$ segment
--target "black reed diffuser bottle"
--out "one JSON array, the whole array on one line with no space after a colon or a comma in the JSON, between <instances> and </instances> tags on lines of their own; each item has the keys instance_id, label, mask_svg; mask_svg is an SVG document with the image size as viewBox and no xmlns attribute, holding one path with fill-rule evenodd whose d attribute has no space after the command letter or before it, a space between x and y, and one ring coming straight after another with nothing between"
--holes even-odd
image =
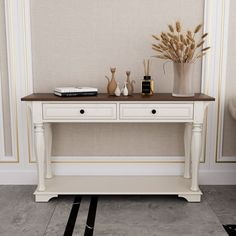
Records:
<instances>
[{"instance_id":1,"label":"black reed diffuser bottle","mask_svg":"<svg viewBox=\"0 0 236 236\"><path fill-rule=\"evenodd\" d=\"M144 61L144 71L145 75L142 81L142 95L153 95L154 93L154 82L151 78L150 73L150 60L148 58L147 63L145 59Z\"/></svg>"}]
</instances>

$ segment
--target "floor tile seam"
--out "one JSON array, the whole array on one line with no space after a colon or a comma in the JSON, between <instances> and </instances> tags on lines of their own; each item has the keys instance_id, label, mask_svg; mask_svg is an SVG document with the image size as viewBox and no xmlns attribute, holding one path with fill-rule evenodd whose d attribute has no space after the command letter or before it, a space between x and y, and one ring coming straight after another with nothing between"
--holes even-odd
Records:
<instances>
[{"instance_id":1,"label":"floor tile seam","mask_svg":"<svg viewBox=\"0 0 236 236\"><path fill-rule=\"evenodd\" d=\"M228 235L223 226L223 224L217 214L211 206L207 199L205 199L205 202L209 209L210 210L211 210L214 215L215 215L219 222L223 230L225 231L226 235Z\"/></svg>"},{"instance_id":2,"label":"floor tile seam","mask_svg":"<svg viewBox=\"0 0 236 236\"><path fill-rule=\"evenodd\" d=\"M58 200L55 205L51 215L47 223L43 236L45 236L49 225L55 212L55 210L58 205Z\"/></svg>"}]
</instances>

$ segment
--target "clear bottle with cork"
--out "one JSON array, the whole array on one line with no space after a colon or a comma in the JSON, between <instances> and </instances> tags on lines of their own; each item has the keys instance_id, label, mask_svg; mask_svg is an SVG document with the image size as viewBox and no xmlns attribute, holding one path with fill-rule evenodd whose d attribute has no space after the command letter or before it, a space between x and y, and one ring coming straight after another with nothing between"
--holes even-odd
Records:
<instances>
[{"instance_id":1,"label":"clear bottle with cork","mask_svg":"<svg viewBox=\"0 0 236 236\"><path fill-rule=\"evenodd\" d=\"M148 58L147 63L145 59L144 61L144 73L145 75L142 81L142 95L153 95L154 93L154 82L151 78L150 73L150 60Z\"/></svg>"}]
</instances>

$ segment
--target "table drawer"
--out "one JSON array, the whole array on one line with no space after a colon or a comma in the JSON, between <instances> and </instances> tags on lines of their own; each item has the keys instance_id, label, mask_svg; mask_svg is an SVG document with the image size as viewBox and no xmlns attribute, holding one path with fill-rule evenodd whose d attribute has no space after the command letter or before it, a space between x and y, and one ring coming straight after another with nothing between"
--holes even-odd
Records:
<instances>
[{"instance_id":1,"label":"table drawer","mask_svg":"<svg viewBox=\"0 0 236 236\"><path fill-rule=\"evenodd\" d=\"M166 120L164 119L173 120L191 120L193 117L193 104L162 104L155 103L151 104L120 104L120 119L123 120L130 120L128 119L137 120Z\"/></svg>"},{"instance_id":2,"label":"table drawer","mask_svg":"<svg viewBox=\"0 0 236 236\"><path fill-rule=\"evenodd\" d=\"M43 104L43 118L46 120L61 120L65 119L76 120L112 120L117 118L116 113L116 104L81 104L65 104L61 103L63 104Z\"/></svg>"}]
</instances>

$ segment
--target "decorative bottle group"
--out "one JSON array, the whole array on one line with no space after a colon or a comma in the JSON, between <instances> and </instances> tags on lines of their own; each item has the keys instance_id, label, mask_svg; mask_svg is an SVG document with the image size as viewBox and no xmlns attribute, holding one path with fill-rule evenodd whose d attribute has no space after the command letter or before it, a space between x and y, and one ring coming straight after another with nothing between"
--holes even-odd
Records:
<instances>
[{"instance_id":1,"label":"decorative bottle group","mask_svg":"<svg viewBox=\"0 0 236 236\"><path fill-rule=\"evenodd\" d=\"M107 76L104 77L106 77L108 81L107 88L107 93L110 95L120 96L121 94L124 96L132 95L134 91L134 86L135 82L133 79L131 82L130 77L131 72L129 71L126 72L127 77L122 89L120 89L119 84L119 82L116 82L115 77L116 68L110 68L111 74L112 74L111 79Z\"/></svg>"}]
</instances>

